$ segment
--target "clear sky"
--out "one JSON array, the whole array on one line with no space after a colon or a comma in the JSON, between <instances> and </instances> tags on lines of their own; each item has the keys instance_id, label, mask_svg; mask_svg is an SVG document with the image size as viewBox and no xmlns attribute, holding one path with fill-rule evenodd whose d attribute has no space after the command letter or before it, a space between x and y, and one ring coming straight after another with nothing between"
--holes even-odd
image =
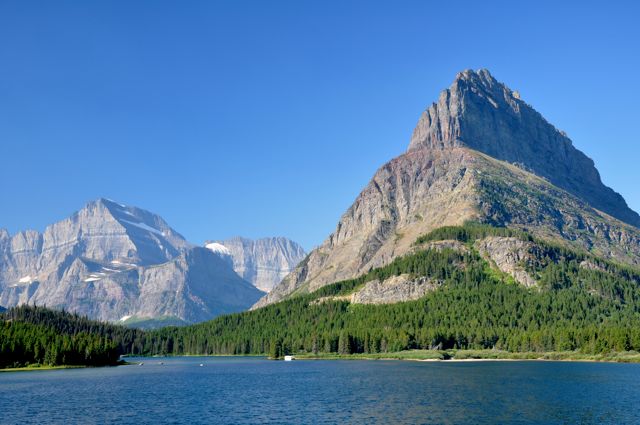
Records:
<instances>
[{"instance_id":1,"label":"clear sky","mask_svg":"<svg viewBox=\"0 0 640 425\"><path fill-rule=\"evenodd\" d=\"M29 228L43 230L47 224L63 219L92 199L106 197L157 212L193 243L237 235L252 237L283 235L299 241L307 250L322 242L379 166L405 150L419 114L462 69L486 67L573 139L575 145L595 160L605 183L622 193L632 208L640 211L640 137L638 132L640 88L640 9L637 2L550 2L438 1L313 1L56 1L0 0L0 225L12 233Z\"/></svg>"}]
</instances>

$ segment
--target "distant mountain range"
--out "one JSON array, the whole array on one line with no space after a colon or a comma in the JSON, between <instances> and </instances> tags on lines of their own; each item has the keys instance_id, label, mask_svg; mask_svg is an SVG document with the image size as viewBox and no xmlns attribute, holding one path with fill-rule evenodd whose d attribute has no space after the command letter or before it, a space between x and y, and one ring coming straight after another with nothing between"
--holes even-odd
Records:
<instances>
[{"instance_id":1,"label":"distant mountain range","mask_svg":"<svg viewBox=\"0 0 640 425\"><path fill-rule=\"evenodd\" d=\"M265 294L233 270L234 260L204 247L199 247L189 243L159 216L144 210L105 199L99 199L88 204L70 217L47 227L44 233L26 231L10 236L6 230L0 230L0 305L7 307L22 304L36 304L80 313L96 319L132 323L145 323L156 320L162 324L192 323L207 320L221 314L245 310ZM238 252L249 266L258 265L254 272L248 271L264 287L268 287L261 268L270 257L277 261L279 253L270 256L266 250L255 249L250 253L244 254L231 244L234 252ZM283 239L274 239L276 247L295 247L292 252L299 256L298 246ZM284 261L281 268L274 267L272 275L286 274L293 265ZM284 259L295 258L281 251Z\"/></svg>"},{"instance_id":2,"label":"distant mountain range","mask_svg":"<svg viewBox=\"0 0 640 425\"><path fill-rule=\"evenodd\" d=\"M306 254L303 248L295 242L283 237L262 238L255 240L239 237L235 237L224 241L208 242L205 246L222 255L230 258L234 269L242 278L250 282L260 290L268 292L295 268L298 263L303 260Z\"/></svg>"}]
</instances>

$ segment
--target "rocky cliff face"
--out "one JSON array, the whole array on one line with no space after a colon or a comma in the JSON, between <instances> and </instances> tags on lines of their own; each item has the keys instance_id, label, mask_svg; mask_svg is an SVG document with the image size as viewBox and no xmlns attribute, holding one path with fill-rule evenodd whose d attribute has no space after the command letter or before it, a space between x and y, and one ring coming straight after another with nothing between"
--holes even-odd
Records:
<instances>
[{"instance_id":1,"label":"rocky cliff face","mask_svg":"<svg viewBox=\"0 0 640 425\"><path fill-rule=\"evenodd\" d=\"M640 232L637 214L629 209L620 195L603 185L592 161L573 147L569 139L549 124L517 95L491 77L487 71L466 71L458 75L452 86L441 94L440 99L421 116L407 152L382 166L340 220L335 231L274 289L257 303L254 308L278 301L294 293L309 292L335 281L352 278L408 252L417 237L439 227L473 221L526 229L535 235L560 241L628 264L640 264Z\"/></svg>"},{"instance_id":2,"label":"rocky cliff face","mask_svg":"<svg viewBox=\"0 0 640 425\"><path fill-rule=\"evenodd\" d=\"M119 204L110 200L100 199L89 204L69 218L48 227L43 234L32 231L22 232L10 237L6 231L0 232L0 305L9 306L25 303L60 307L103 320L117 320L127 316L147 317L174 316L186 321L203 321L222 313L244 310L263 294L236 275L230 266L210 251L191 245L158 216L144 210Z\"/></svg>"},{"instance_id":3,"label":"rocky cliff face","mask_svg":"<svg viewBox=\"0 0 640 425\"><path fill-rule=\"evenodd\" d=\"M519 95L497 80L485 69L476 72L469 70L459 73L450 88L442 92L437 103L433 103L421 116L411 138L409 149L443 149L463 146L486 154L494 158L512 163L547 179L553 184L582 199L594 207L636 227L640 225L640 216L629 208L622 196L603 184L592 160L575 148L568 137L549 123L536 111L521 99Z\"/></svg>"},{"instance_id":4,"label":"rocky cliff face","mask_svg":"<svg viewBox=\"0 0 640 425\"><path fill-rule=\"evenodd\" d=\"M262 291L268 292L295 268L306 255L304 249L296 243L286 238L280 237L265 238L253 240L237 237L228 240L205 244L209 249L231 258L234 270L244 279L250 282Z\"/></svg>"}]
</instances>

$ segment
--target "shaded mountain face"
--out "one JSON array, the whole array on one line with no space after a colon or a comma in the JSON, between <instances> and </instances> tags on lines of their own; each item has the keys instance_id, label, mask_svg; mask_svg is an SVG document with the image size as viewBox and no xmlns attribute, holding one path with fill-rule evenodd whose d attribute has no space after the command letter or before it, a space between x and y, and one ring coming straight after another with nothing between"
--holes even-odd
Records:
<instances>
[{"instance_id":1,"label":"shaded mountain face","mask_svg":"<svg viewBox=\"0 0 640 425\"><path fill-rule=\"evenodd\" d=\"M513 92L482 70L461 72L450 88L442 93L439 100L423 113L413 134L408 151L381 167L340 220L335 231L278 285L256 304L255 308L279 301L293 294L310 292L336 281L353 278L409 252L418 237L440 227L473 221L524 229L535 235L591 252L599 256L629 264L640 265L640 231L636 213L629 209L620 195L603 185L592 161L572 146L570 140L554 128Z\"/></svg>"},{"instance_id":2,"label":"shaded mountain face","mask_svg":"<svg viewBox=\"0 0 640 425\"><path fill-rule=\"evenodd\" d=\"M295 242L283 237L264 238L253 240L239 237L235 237L224 241L208 243L204 246L224 257L229 258L236 273L262 291L268 292L295 268L306 254L303 248Z\"/></svg>"},{"instance_id":3,"label":"shaded mountain face","mask_svg":"<svg viewBox=\"0 0 640 425\"><path fill-rule=\"evenodd\" d=\"M173 316L188 322L207 320L219 314L243 310L257 300L263 294L234 273L232 268L218 256L205 249L191 245L159 216L138 208L122 205L105 198L90 203L69 218L49 226L43 233L28 231L11 236L5 231L0 231L0 305L11 306L25 303L57 307L87 315L92 318L112 321L130 317L148 317Z\"/></svg>"}]
</instances>

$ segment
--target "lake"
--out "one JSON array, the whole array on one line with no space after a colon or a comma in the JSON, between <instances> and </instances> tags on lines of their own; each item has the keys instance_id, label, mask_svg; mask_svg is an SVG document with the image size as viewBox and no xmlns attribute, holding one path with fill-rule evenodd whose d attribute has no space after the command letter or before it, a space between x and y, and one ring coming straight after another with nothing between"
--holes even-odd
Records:
<instances>
[{"instance_id":1,"label":"lake","mask_svg":"<svg viewBox=\"0 0 640 425\"><path fill-rule=\"evenodd\" d=\"M640 365L628 364L550 362L425 362L346 360L275 362L261 358L225 357L138 358L145 365L104 368L0 373L0 422L14 424L39 423L137 423L208 423L231 424L263 423L286 424L378 423L389 424L489 424L502 423L525 424L625 424L640 423Z\"/></svg>"}]
</instances>

